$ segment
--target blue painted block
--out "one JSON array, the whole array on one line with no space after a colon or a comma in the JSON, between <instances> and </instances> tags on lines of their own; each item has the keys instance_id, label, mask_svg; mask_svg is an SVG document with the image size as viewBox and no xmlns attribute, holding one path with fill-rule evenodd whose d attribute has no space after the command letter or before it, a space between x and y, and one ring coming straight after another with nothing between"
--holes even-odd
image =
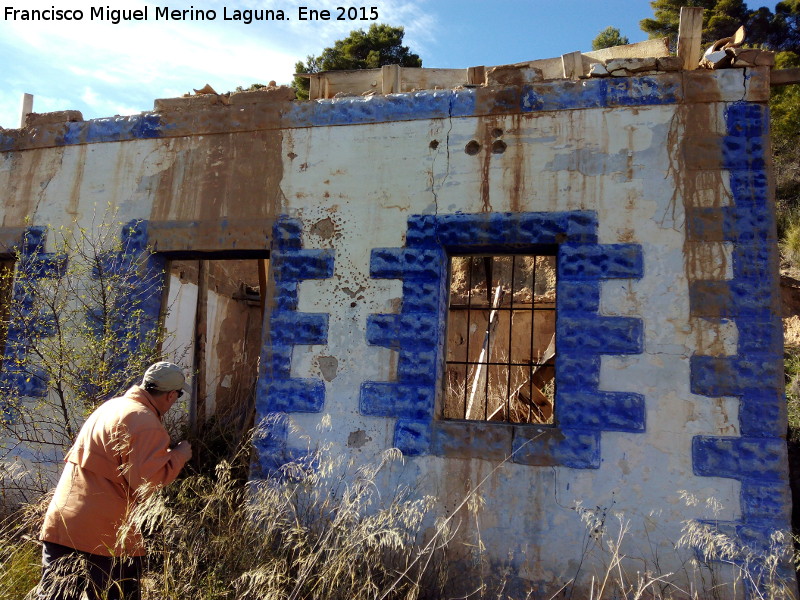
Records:
<instances>
[{"instance_id":1,"label":"blue painted block","mask_svg":"<svg viewBox=\"0 0 800 600\"><path fill-rule=\"evenodd\" d=\"M771 212L763 209L757 206L738 206L733 210L732 233L732 239L744 243L761 243L773 241L777 239L777 233L775 219Z\"/></svg>"},{"instance_id":2,"label":"blue painted block","mask_svg":"<svg viewBox=\"0 0 800 600\"><path fill-rule=\"evenodd\" d=\"M732 170L730 173L730 184L732 195L735 200L737 206L756 206L766 209L769 203L769 181L765 170Z\"/></svg>"},{"instance_id":3,"label":"blue painted block","mask_svg":"<svg viewBox=\"0 0 800 600\"><path fill-rule=\"evenodd\" d=\"M63 124L64 130L63 134L56 142L57 145L71 145L83 143L83 142L87 128L86 122L68 122Z\"/></svg>"},{"instance_id":4,"label":"blue painted block","mask_svg":"<svg viewBox=\"0 0 800 600\"><path fill-rule=\"evenodd\" d=\"M270 264L273 270L275 279L287 281L298 281L308 279L322 279L329 278L333 275L335 250L307 250L301 249L286 252L274 253Z\"/></svg>"},{"instance_id":5,"label":"blue painted block","mask_svg":"<svg viewBox=\"0 0 800 600\"><path fill-rule=\"evenodd\" d=\"M624 317L573 318L568 315L560 316L557 322L557 346L560 352L574 353L625 354L634 354L641 353L643 348L643 325L641 319Z\"/></svg>"},{"instance_id":6,"label":"blue painted block","mask_svg":"<svg viewBox=\"0 0 800 600\"><path fill-rule=\"evenodd\" d=\"M693 468L696 475L733 478L745 481L780 481L785 478L786 450L786 442L778 438L761 438L694 436L692 444Z\"/></svg>"},{"instance_id":7,"label":"blue painted block","mask_svg":"<svg viewBox=\"0 0 800 600\"><path fill-rule=\"evenodd\" d=\"M366 337L368 344L385 347L397 350L401 349L400 334L400 314L372 314L367 317Z\"/></svg>"},{"instance_id":8,"label":"blue painted block","mask_svg":"<svg viewBox=\"0 0 800 600\"><path fill-rule=\"evenodd\" d=\"M742 393L742 399L739 409L740 434L749 437L775 437L785 435L787 423L786 401L782 391L774 390L747 390Z\"/></svg>"},{"instance_id":9,"label":"blue painted block","mask_svg":"<svg viewBox=\"0 0 800 600\"><path fill-rule=\"evenodd\" d=\"M99 257L97 263L92 265L91 278L97 280L112 275L116 275L130 270L131 260L126 260L119 252L104 252Z\"/></svg>"},{"instance_id":10,"label":"blue painted block","mask_svg":"<svg viewBox=\"0 0 800 600\"><path fill-rule=\"evenodd\" d=\"M36 298L33 291L34 281L29 279L21 280L18 277L14 283L13 294L14 314L23 315L29 315L36 305ZM10 327L13 328L14 324L12 320Z\"/></svg>"},{"instance_id":11,"label":"blue painted block","mask_svg":"<svg viewBox=\"0 0 800 600\"><path fill-rule=\"evenodd\" d=\"M302 224L300 220L291 218L280 218L273 226L273 242L274 248L281 251L301 249L301 242Z\"/></svg>"},{"instance_id":12,"label":"blue painted block","mask_svg":"<svg viewBox=\"0 0 800 600\"><path fill-rule=\"evenodd\" d=\"M47 395L49 383L49 377L46 372L36 365L28 364L20 366L16 365L0 374L0 388L10 394L28 398L42 398Z\"/></svg>"},{"instance_id":13,"label":"blue painted block","mask_svg":"<svg viewBox=\"0 0 800 600\"><path fill-rule=\"evenodd\" d=\"M123 243L124 252L129 252L137 255L147 250L149 245L148 236L148 225L146 221L140 220L131 220L123 226L121 236Z\"/></svg>"},{"instance_id":14,"label":"blue painted block","mask_svg":"<svg viewBox=\"0 0 800 600\"><path fill-rule=\"evenodd\" d=\"M456 214L452 215L443 215L437 218L437 236L440 244L446 247L456 247L467 246L476 242L472 215Z\"/></svg>"},{"instance_id":15,"label":"blue painted block","mask_svg":"<svg viewBox=\"0 0 800 600\"><path fill-rule=\"evenodd\" d=\"M768 134L769 113L765 105L747 102L736 102L730 104L726 107L725 116L728 132L731 136L752 137L763 136Z\"/></svg>"},{"instance_id":16,"label":"blue painted block","mask_svg":"<svg viewBox=\"0 0 800 600\"><path fill-rule=\"evenodd\" d=\"M152 139L161 137L161 120L160 115L151 113L133 117L135 119L132 129L133 138L141 139Z\"/></svg>"},{"instance_id":17,"label":"blue painted block","mask_svg":"<svg viewBox=\"0 0 800 600\"><path fill-rule=\"evenodd\" d=\"M603 79L590 79L579 82L567 80L535 84L523 87L523 91L520 102L520 109L524 112L547 110L579 109L588 108L599 108L607 105L607 81Z\"/></svg>"},{"instance_id":18,"label":"blue painted block","mask_svg":"<svg viewBox=\"0 0 800 600\"><path fill-rule=\"evenodd\" d=\"M551 433L544 431L540 428L525 426L519 426L514 428L514 436L512 449L513 455L512 462L520 464L547 466L563 466L582 469L594 469L599 468L601 460L600 455L600 433L595 431L569 430L565 429Z\"/></svg>"},{"instance_id":19,"label":"blue painted block","mask_svg":"<svg viewBox=\"0 0 800 600\"><path fill-rule=\"evenodd\" d=\"M93 143L117 141L128 138L130 131L130 123L125 119L111 117L113 118L102 118L90 120L83 123L83 128L80 135L82 143Z\"/></svg>"},{"instance_id":20,"label":"blue painted block","mask_svg":"<svg viewBox=\"0 0 800 600\"><path fill-rule=\"evenodd\" d=\"M405 419L399 419L396 424L394 434L394 446L400 450L405 456L416 456L428 454L430 450L431 426L431 422L426 420L421 420L417 421Z\"/></svg>"},{"instance_id":21,"label":"blue painted block","mask_svg":"<svg viewBox=\"0 0 800 600\"><path fill-rule=\"evenodd\" d=\"M791 516L791 505L792 507L790 488L783 482L778 483L772 482L756 482L754 483L743 483L741 491L741 508L744 519L748 521L757 520L777 520L783 523L789 523Z\"/></svg>"},{"instance_id":22,"label":"blue painted block","mask_svg":"<svg viewBox=\"0 0 800 600\"><path fill-rule=\"evenodd\" d=\"M558 236L562 236L567 235L568 223L563 213L553 213L532 212L528 213L522 213L517 217L518 221L519 242L534 245L540 244L545 245L551 245L556 243ZM577 224L573 224L577 231L581 229Z\"/></svg>"},{"instance_id":23,"label":"blue painted block","mask_svg":"<svg viewBox=\"0 0 800 600\"><path fill-rule=\"evenodd\" d=\"M579 313L595 313L599 310L600 294L600 285L598 281L584 280L572 280L559 278L557 282L557 309L559 315L570 312Z\"/></svg>"},{"instance_id":24,"label":"blue painted block","mask_svg":"<svg viewBox=\"0 0 800 600\"><path fill-rule=\"evenodd\" d=\"M754 279L773 279L778 271L778 257L771 244L766 244L759 242L737 242L734 246L732 255L733 263L733 274L735 278Z\"/></svg>"},{"instance_id":25,"label":"blue painted block","mask_svg":"<svg viewBox=\"0 0 800 600\"><path fill-rule=\"evenodd\" d=\"M744 389L783 390L784 383L783 376L783 364L779 357L773 354L762 354L752 353L747 355L738 357L735 361L735 381L739 388Z\"/></svg>"},{"instance_id":26,"label":"blue painted block","mask_svg":"<svg viewBox=\"0 0 800 600\"><path fill-rule=\"evenodd\" d=\"M273 380L267 383L266 395L267 399L267 412L318 412L322 410L324 404L325 390L324 381L316 379L305 379L295 378L282 380Z\"/></svg>"},{"instance_id":27,"label":"blue painted block","mask_svg":"<svg viewBox=\"0 0 800 600\"><path fill-rule=\"evenodd\" d=\"M445 262L446 258L443 252L439 250L423 249L402 249L380 248L372 250L370 264L370 276L374 278L403 279L418 281L424 281L437 282L446 268Z\"/></svg>"},{"instance_id":28,"label":"blue painted block","mask_svg":"<svg viewBox=\"0 0 800 600\"><path fill-rule=\"evenodd\" d=\"M401 346L406 349L413 351L417 351L417 349L432 348L436 346L442 324L437 313L427 312L414 313L412 312L403 312L400 316L399 324L400 328L399 334Z\"/></svg>"},{"instance_id":29,"label":"blue painted block","mask_svg":"<svg viewBox=\"0 0 800 600\"><path fill-rule=\"evenodd\" d=\"M778 309L777 301L778 297L776 280L772 278L766 279L744 279L740 278L728 281L698 281L690 282L689 289L691 315L695 317L727 318L736 317L746 317L753 320L768 321Z\"/></svg>"},{"instance_id":30,"label":"blue painted block","mask_svg":"<svg viewBox=\"0 0 800 600\"><path fill-rule=\"evenodd\" d=\"M736 380L736 368L735 359L730 357L716 357L695 355L690 358L690 389L693 394L705 395L710 397L741 394L741 389Z\"/></svg>"},{"instance_id":31,"label":"blue painted block","mask_svg":"<svg viewBox=\"0 0 800 600\"><path fill-rule=\"evenodd\" d=\"M351 98L333 99L330 108L332 109L330 124L352 124L376 122L384 111L394 109L392 112L396 115L401 114L408 108L396 103L390 109L390 102L384 97L382 102L375 102L371 96L364 98Z\"/></svg>"},{"instance_id":32,"label":"blue painted block","mask_svg":"<svg viewBox=\"0 0 800 600\"><path fill-rule=\"evenodd\" d=\"M311 345L327 343L328 325L328 313L300 313L293 311L274 311L270 320L270 330L272 339L279 343Z\"/></svg>"},{"instance_id":33,"label":"blue painted block","mask_svg":"<svg viewBox=\"0 0 800 600\"><path fill-rule=\"evenodd\" d=\"M769 316L779 313L779 290L777 278L768 279L735 279L730 282L732 300L737 315L752 317L757 319L768 320Z\"/></svg>"},{"instance_id":34,"label":"blue painted block","mask_svg":"<svg viewBox=\"0 0 800 600\"><path fill-rule=\"evenodd\" d=\"M457 117L470 116L476 113L476 92L472 89L455 90L450 96L449 117Z\"/></svg>"},{"instance_id":35,"label":"blue painted block","mask_svg":"<svg viewBox=\"0 0 800 600\"><path fill-rule=\"evenodd\" d=\"M778 357L783 351L783 329L781 320L777 316L768 320L754 319L745 317L741 317L736 320L736 324L738 331L738 354L745 355L756 353L771 353Z\"/></svg>"},{"instance_id":36,"label":"blue painted block","mask_svg":"<svg viewBox=\"0 0 800 600\"><path fill-rule=\"evenodd\" d=\"M37 337L49 337L55 334L56 330L56 316L47 308L42 308L38 313L36 317L30 324L29 335Z\"/></svg>"},{"instance_id":37,"label":"blue painted block","mask_svg":"<svg viewBox=\"0 0 800 600\"><path fill-rule=\"evenodd\" d=\"M608 79L607 98L607 106L616 106L659 105L680 103L683 98L683 89L680 77L671 77L661 76L657 78L650 76L612 78Z\"/></svg>"},{"instance_id":38,"label":"blue painted block","mask_svg":"<svg viewBox=\"0 0 800 600\"><path fill-rule=\"evenodd\" d=\"M727 135L722 140L723 164L726 169L761 170L765 169L765 148L769 138L765 136L749 136L751 137Z\"/></svg>"},{"instance_id":39,"label":"blue painted block","mask_svg":"<svg viewBox=\"0 0 800 600\"><path fill-rule=\"evenodd\" d=\"M557 352L555 361L558 385L559 390L596 390L599 385L601 359L599 355L572 354Z\"/></svg>"},{"instance_id":40,"label":"blue painted block","mask_svg":"<svg viewBox=\"0 0 800 600\"><path fill-rule=\"evenodd\" d=\"M641 246L632 244L599 245L595 244L580 244L564 243L559 248L558 261L559 265L558 272L560 277L566 279L599 279L622 278L641 278L643 274L643 262Z\"/></svg>"},{"instance_id":41,"label":"blue painted block","mask_svg":"<svg viewBox=\"0 0 800 600\"><path fill-rule=\"evenodd\" d=\"M4 130L0 132L0 152L10 152L16 148L17 135L10 135Z\"/></svg>"},{"instance_id":42,"label":"blue painted block","mask_svg":"<svg viewBox=\"0 0 800 600\"><path fill-rule=\"evenodd\" d=\"M460 249L495 247L509 247L521 244L531 244L554 243L556 234L564 230L556 217L548 216L544 213L529 213L525 214L509 213L483 213L479 214L465 214L445 215L438 218L438 240L444 247Z\"/></svg>"},{"instance_id":43,"label":"blue painted block","mask_svg":"<svg viewBox=\"0 0 800 600\"><path fill-rule=\"evenodd\" d=\"M422 91L411 94L392 94L384 97L384 105L381 111L381 120L402 120L440 118L447 114L451 103L452 91L446 90L431 91Z\"/></svg>"},{"instance_id":44,"label":"blue painted block","mask_svg":"<svg viewBox=\"0 0 800 600\"><path fill-rule=\"evenodd\" d=\"M267 413L258 424L256 430L253 441L257 448L268 449L266 448L280 449L284 448L287 442L289 427L289 419L287 415L283 413Z\"/></svg>"},{"instance_id":45,"label":"blue painted block","mask_svg":"<svg viewBox=\"0 0 800 600\"><path fill-rule=\"evenodd\" d=\"M363 415L394 417L405 418L415 420L426 420L431 418L434 401L434 391L432 386L383 382L366 381L362 384L360 392L360 410Z\"/></svg>"},{"instance_id":46,"label":"blue painted block","mask_svg":"<svg viewBox=\"0 0 800 600\"><path fill-rule=\"evenodd\" d=\"M458 458L475 458L492 461L501 461L509 459L512 455L512 444L514 433L514 425L506 423L489 423L481 421L460 421L446 420L434 422L431 434L431 452L436 455Z\"/></svg>"},{"instance_id":47,"label":"blue painted block","mask_svg":"<svg viewBox=\"0 0 800 600\"><path fill-rule=\"evenodd\" d=\"M413 215L408 218L406 237L406 247L411 248L433 248L438 245L437 236L436 215Z\"/></svg>"},{"instance_id":48,"label":"blue painted block","mask_svg":"<svg viewBox=\"0 0 800 600\"><path fill-rule=\"evenodd\" d=\"M592 211L572 211L564 214L564 219L566 227L566 233L567 237L564 241L572 243L597 243L597 229L598 225L596 213Z\"/></svg>"},{"instance_id":49,"label":"blue painted block","mask_svg":"<svg viewBox=\"0 0 800 600\"><path fill-rule=\"evenodd\" d=\"M45 253L39 253L32 257L24 257L18 264L18 269L28 277L36 279L43 278L62 278L66 272L68 260L67 256L63 254Z\"/></svg>"},{"instance_id":50,"label":"blue painted block","mask_svg":"<svg viewBox=\"0 0 800 600\"><path fill-rule=\"evenodd\" d=\"M278 413L273 413L266 416L258 426L257 432L252 441L258 456L257 460L258 474L263 477L274 475L286 461L285 452L288 435L288 420L285 415Z\"/></svg>"},{"instance_id":51,"label":"blue painted block","mask_svg":"<svg viewBox=\"0 0 800 600\"><path fill-rule=\"evenodd\" d=\"M419 312L438 313L442 301L446 299L447 291L440 282L416 281L403 281L402 312Z\"/></svg>"},{"instance_id":52,"label":"blue painted block","mask_svg":"<svg viewBox=\"0 0 800 600\"><path fill-rule=\"evenodd\" d=\"M289 379L291 371L291 362L293 350L293 346L289 344L267 344L262 351L261 356L261 364L264 365L265 373L272 379Z\"/></svg>"},{"instance_id":53,"label":"blue painted block","mask_svg":"<svg viewBox=\"0 0 800 600\"><path fill-rule=\"evenodd\" d=\"M47 228L39 226L32 226L25 229L23 236L21 247L21 252L24 258L30 255L37 254L44 252L44 247Z\"/></svg>"},{"instance_id":54,"label":"blue painted block","mask_svg":"<svg viewBox=\"0 0 800 600\"><path fill-rule=\"evenodd\" d=\"M790 557L792 540L789 536L789 523L776 519L761 519L743 523L737 523L735 531L740 545L755 553L755 556L766 557L780 548L784 553L785 566L789 566L791 562ZM751 565L753 572L748 575L754 578L767 575L759 570L772 567L763 563ZM783 581L789 581L788 577L793 577L797 574L791 568L781 575L776 574L777 577L784 576ZM772 536L777 533L783 534L779 540L772 541ZM759 594L756 598L763 594L763 587L759 587ZM781 566L774 567L780 570ZM762 580L762 584L767 582Z\"/></svg>"},{"instance_id":55,"label":"blue painted block","mask_svg":"<svg viewBox=\"0 0 800 600\"><path fill-rule=\"evenodd\" d=\"M559 386L556 401L556 420L561 428L574 428L578 427L591 430L641 432L645 430L645 405L644 396L635 393L619 392L562 390Z\"/></svg>"},{"instance_id":56,"label":"blue painted block","mask_svg":"<svg viewBox=\"0 0 800 600\"><path fill-rule=\"evenodd\" d=\"M417 351L401 351L399 355L397 369L397 381L403 383L426 383L432 385L436 384L437 376L438 353L433 349L426 349Z\"/></svg>"},{"instance_id":57,"label":"blue painted block","mask_svg":"<svg viewBox=\"0 0 800 600\"><path fill-rule=\"evenodd\" d=\"M298 281L285 281L276 279L274 283L272 300L274 309L280 311L293 311L297 309L298 305Z\"/></svg>"}]
</instances>

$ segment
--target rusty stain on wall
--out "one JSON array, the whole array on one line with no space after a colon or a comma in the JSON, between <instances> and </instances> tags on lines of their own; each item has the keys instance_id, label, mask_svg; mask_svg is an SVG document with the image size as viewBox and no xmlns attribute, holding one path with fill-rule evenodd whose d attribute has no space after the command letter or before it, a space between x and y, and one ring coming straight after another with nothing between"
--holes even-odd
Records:
<instances>
[{"instance_id":1,"label":"rusty stain on wall","mask_svg":"<svg viewBox=\"0 0 800 600\"><path fill-rule=\"evenodd\" d=\"M169 140L167 151L172 158L171 164L155 176L157 180L152 216L153 220L216 220L227 217L236 218L277 217L284 208L280 185L283 177L282 138L280 131L260 131L246 133L197 136Z\"/></svg>"}]
</instances>

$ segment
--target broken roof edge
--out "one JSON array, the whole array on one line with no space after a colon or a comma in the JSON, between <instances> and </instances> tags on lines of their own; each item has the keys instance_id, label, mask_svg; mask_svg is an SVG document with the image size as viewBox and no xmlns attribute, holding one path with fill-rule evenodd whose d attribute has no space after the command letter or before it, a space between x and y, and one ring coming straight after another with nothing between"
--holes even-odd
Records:
<instances>
[{"instance_id":1,"label":"broken roof edge","mask_svg":"<svg viewBox=\"0 0 800 600\"><path fill-rule=\"evenodd\" d=\"M510 85L486 86L382 95L354 96L305 102L286 101L289 88L243 93L241 100L233 95L227 104L220 103L215 95L168 99L161 104L161 112L146 112L138 115L79 121L49 122L15 130L0 130L0 153L51 147L175 137L315 127L362 125L388 122L507 115L603 108L628 108L691 103L736 102L743 101L765 103L769 100L770 68L764 67L743 69L679 71L655 74L631 74L625 77L594 77L577 80L534 81Z\"/></svg>"},{"instance_id":2,"label":"broken roof edge","mask_svg":"<svg viewBox=\"0 0 800 600\"><path fill-rule=\"evenodd\" d=\"M592 62L599 62L615 58L644 58L669 56L669 37L645 40L631 44L616 46L599 50L578 53L587 58ZM304 78L311 78L322 75L343 73L344 74L377 72L381 71L382 67L373 69L348 69L321 71L313 73L295 73L294 76ZM490 69L495 67L478 66L480 67L457 68L435 67L400 67L412 71L416 70L445 71L467 71L471 69ZM496 65L500 67L523 67L535 62L561 61L563 57L552 57L554 58L539 59Z\"/></svg>"},{"instance_id":3,"label":"broken roof edge","mask_svg":"<svg viewBox=\"0 0 800 600\"><path fill-rule=\"evenodd\" d=\"M523 71L534 70L538 73L535 79L543 81L565 79L577 79L589 76L591 65L614 59L664 59L670 57L669 38L659 38L585 53L575 52L556 57L494 66L478 66L456 69L416 67L402 67L398 65L387 65L377 69L323 71L315 73L298 73L294 75L310 80L309 100L332 98L342 94L357 95L372 93L384 94L410 92L426 89L451 89L461 87L515 83L512 79L531 80L533 71L526 75ZM672 68L663 70L678 70Z\"/></svg>"}]
</instances>

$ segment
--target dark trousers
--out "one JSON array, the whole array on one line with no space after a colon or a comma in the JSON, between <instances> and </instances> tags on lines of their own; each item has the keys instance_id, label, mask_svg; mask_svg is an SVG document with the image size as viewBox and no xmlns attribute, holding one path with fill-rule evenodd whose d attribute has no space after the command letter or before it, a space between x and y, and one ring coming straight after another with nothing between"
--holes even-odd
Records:
<instances>
[{"instance_id":1,"label":"dark trousers","mask_svg":"<svg viewBox=\"0 0 800 600\"><path fill-rule=\"evenodd\" d=\"M142 557L118 558L91 554L50 542L44 541L43 545L42 558L42 577L38 592L38 600L80 600L82 593L86 592L89 600L140 600L139 583L141 573Z\"/></svg>"}]
</instances>

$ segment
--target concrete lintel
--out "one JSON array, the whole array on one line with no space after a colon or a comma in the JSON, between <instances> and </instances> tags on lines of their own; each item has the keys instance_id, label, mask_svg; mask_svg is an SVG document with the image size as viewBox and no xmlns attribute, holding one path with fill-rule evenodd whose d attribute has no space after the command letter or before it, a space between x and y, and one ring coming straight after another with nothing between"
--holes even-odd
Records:
<instances>
[{"instance_id":1,"label":"concrete lintel","mask_svg":"<svg viewBox=\"0 0 800 600\"><path fill-rule=\"evenodd\" d=\"M270 250L274 218L229 219L202 221L149 221L148 226L149 245L157 252L171 254L177 256L197 256L210 253L255 253L262 255Z\"/></svg>"}]
</instances>

